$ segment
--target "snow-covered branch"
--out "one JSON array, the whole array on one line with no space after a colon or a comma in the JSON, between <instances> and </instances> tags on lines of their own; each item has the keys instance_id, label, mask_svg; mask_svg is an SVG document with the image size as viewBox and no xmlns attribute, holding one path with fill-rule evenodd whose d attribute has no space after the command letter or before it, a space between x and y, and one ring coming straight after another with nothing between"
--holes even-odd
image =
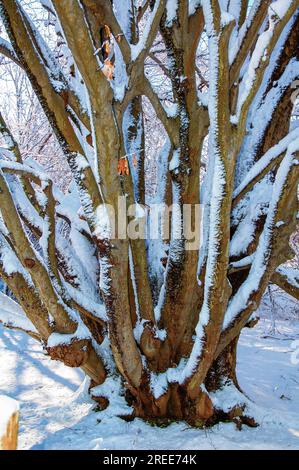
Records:
<instances>
[{"instance_id":1,"label":"snow-covered branch","mask_svg":"<svg viewBox=\"0 0 299 470\"><path fill-rule=\"evenodd\" d=\"M39 340L41 339L40 335L34 326L26 316L24 312L20 306L14 301L9 297L0 292L0 323L1 323L8 328L22 331L31 336L35 339Z\"/></svg>"},{"instance_id":2,"label":"snow-covered branch","mask_svg":"<svg viewBox=\"0 0 299 470\"><path fill-rule=\"evenodd\" d=\"M2 54L9 59L18 65L21 66L21 64L18 59L13 48L9 42L3 38L0 37L0 54Z\"/></svg>"},{"instance_id":3,"label":"snow-covered branch","mask_svg":"<svg viewBox=\"0 0 299 470\"><path fill-rule=\"evenodd\" d=\"M291 268L287 266L280 266L274 273L271 279L271 281L297 300L299 300L299 270L297 269Z\"/></svg>"}]
</instances>

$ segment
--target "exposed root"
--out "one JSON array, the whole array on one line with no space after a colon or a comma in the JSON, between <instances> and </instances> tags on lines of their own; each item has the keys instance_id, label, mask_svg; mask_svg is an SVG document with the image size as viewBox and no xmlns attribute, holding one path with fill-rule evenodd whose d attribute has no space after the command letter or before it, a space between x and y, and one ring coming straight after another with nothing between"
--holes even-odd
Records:
<instances>
[{"instance_id":1,"label":"exposed root","mask_svg":"<svg viewBox=\"0 0 299 470\"><path fill-rule=\"evenodd\" d=\"M97 411L103 411L105 415L113 413L113 403L122 403L121 411L123 411L123 406L126 402L125 408L126 413L116 413L116 415L130 422L135 418L140 418L152 426L166 427L174 422L184 421L192 427L201 428L211 427L220 422L233 422L239 430L242 426L257 427L258 424L250 413L250 402L230 380L223 387L215 392L210 393L203 388L199 390L198 397L192 400L188 397L186 389L178 384L169 384L168 391L158 398L154 397L148 385L145 381L138 391L129 389L124 392L123 384L118 383L116 388L113 384L114 379L110 377L108 383L91 389L90 392L92 397L98 405Z\"/></svg>"},{"instance_id":2,"label":"exposed root","mask_svg":"<svg viewBox=\"0 0 299 470\"><path fill-rule=\"evenodd\" d=\"M259 425L254 418L255 417L249 415L251 407L251 401L229 380L222 388L210 395L212 401L214 406L214 414L208 424L210 426L220 422L235 422L237 429L241 430L243 425L246 425L250 427L258 427Z\"/></svg>"}]
</instances>

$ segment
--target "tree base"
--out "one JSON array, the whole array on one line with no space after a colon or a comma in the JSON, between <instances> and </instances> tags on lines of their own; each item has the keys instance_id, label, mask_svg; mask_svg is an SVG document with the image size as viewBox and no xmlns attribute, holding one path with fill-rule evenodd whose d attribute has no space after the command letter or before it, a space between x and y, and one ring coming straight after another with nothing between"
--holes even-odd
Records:
<instances>
[{"instance_id":1,"label":"tree base","mask_svg":"<svg viewBox=\"0 0 299 470\"><path fill-rule=\"evenodd\" d=\"M196 400L190 400L184 388L177 384L171 384L167 392L156 400L149 389L139 390L137 394L128 390L124 391L119 389L120 397L126 405L126 413L117 416L130 422L136 418L140 418L152 426L166 427L175 422L185 422L192 427L197 428L204 428L211 427L221 422L232 422L236 424L237 429L242 429L243 424L252 427L257 427L258 425L253 416L250 416L250 401L233 383L229 381L220 389L212 393L200 390L199 394ZM90 388L91 395L97 404L96 411L100 411L104 412L109 409L109 415L113 414L113 403L116 397L110 402L108 395L101 395L101 387Z\"/></svg>"}]
</instances>

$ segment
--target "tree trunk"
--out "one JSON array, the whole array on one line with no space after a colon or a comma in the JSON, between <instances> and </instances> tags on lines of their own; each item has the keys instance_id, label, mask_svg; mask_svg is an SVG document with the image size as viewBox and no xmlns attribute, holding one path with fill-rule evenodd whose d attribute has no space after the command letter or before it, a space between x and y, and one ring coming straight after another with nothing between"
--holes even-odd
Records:
<instances>
[{"instance_id":1,"label":"tree trunk","mask_svg":"<svg viewBox=\"0 0 299 470\"><path fill-rule=\"evenodd\" d=\"M0 450L16 450L17 448L18 435L19 419L19 407L16 401L4 396L0 396Z\"/></svg>"},{"instance_id":2,"label":"tree trunk","mask_svg":"<svg viewBox=\"0 0 299 470\"><path fill-rule=\"evenodd\" d=\"M114 380L117 373L136 417L163 423L178 419L202 427L224 419L254 425L254 421L246 416L246 405L236 377L237 343L242 330L258 307L271 279L298 298L298 276L277 269L293 256L287 242L296 227L299 147L298 130L289 131L293 106L293 83L298 77L298 0L278 2L221 2L217 0L198 2L157 0L144 3L140 9L137 0L52 0L46 3L61 47L58 54L39 32L39 28L18 0L0 0L0 12L10 42L0 38L0 51L24 70L59 143L72 175L72 184L66 194L58 190L51 178L30 161L24 161L20 148L0 113L0 131L6 147L4 156L0 155L0 273L20 304L2 322L13 328L22 329L41 342L50 357L72 367L81 367L92 380L91 393L102 408L109 405L105 380ZM171 216L171 233L151 245L150 235L131 236L127 230L132 224L136 232L149 220L146 189L146 153L143 108L148 99L153 109L153 120L163 128L164 150L158 158L158 202L176 206ZM183 209L196 210L200 204L204 209L203 214L187 228L202 235L202 242L190 249ZM226 410L219 410L214 397L234 387L240 403L234 403ZM27 318L18 323L19 309L23 309ZM155 74L148 73L152 60L155 65ZM66 75L62 64L69 64L70 74ZM207 161L207 171L202 175L203 160ZM277 4L286 4L276 12Z\"/></svg>"},{"instance_id":3,"label":"tree trunk","mask_svg":"<svg viewBox=\"0 0 299 470\"><path fill-rule=\"evenodd\" d=\"M205 382L206 389L210 392L215 392L219 390L229 382L234 384L235 387L240 390L238 382L236 373L237 357L237 349L239 338L239 336L234 339L214 361L207 375Z\"/></svg>"}]
</instances>

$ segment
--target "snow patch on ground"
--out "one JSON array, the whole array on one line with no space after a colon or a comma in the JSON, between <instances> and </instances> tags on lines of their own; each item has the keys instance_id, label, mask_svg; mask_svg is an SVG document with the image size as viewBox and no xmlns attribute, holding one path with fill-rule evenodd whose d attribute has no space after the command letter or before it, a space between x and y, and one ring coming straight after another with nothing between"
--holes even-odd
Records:
<instances>
[{"instance_id":1,"label":"snow patch on ground","mask_svg":"<svg viewBox=\"0 0 299 470\"><path fill-rule=\"evenodd\" d=\"M50 360L33 340L25 335L7 330L0 326L0 393L12 397L20 402L20 430L19 445L20 449L104 449L108 450L141 449L270 449L299 449L299 365L292 364L293 341L299 338L299 321L276 320L277 333L273 335L271 321L263 318L254 330L245 329L241 337L238 358L239 380L248 397L256 401L252 405L252 409L261 426L255 429L244 427L240 433L233 424L220 424L211 429L201 430L192 429L185 423L175 423L164 429L148 425L139 420L129 423L108 414L91 411L95 404L88 398L86 382L80 370L67 368L62 364Z\"/></svg>"}]
</instances>

